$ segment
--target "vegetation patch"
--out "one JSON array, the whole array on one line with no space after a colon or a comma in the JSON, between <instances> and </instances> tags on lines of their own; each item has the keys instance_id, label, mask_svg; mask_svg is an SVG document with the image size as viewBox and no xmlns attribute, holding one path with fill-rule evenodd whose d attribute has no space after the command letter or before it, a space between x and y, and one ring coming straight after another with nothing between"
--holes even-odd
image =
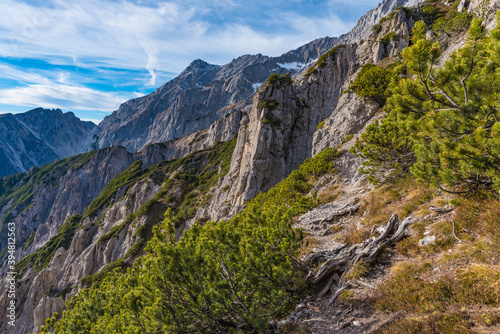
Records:
<instances>
[{"instance_id":1,"label":"vegetation patch","mask_svg":"<svg viewBox=\"0 0 500 334\"><path fill-rule=\"evenodd\" d=\"M68 218L62 226L58 230L57 234L51 238L49 240L46 244L33 253L16 263L15 272L21 274L29 266L35 269L36 272L39 272L48 266L50 261L58 248L62 247L67 250L68 249L79 226L82 219L82 215L75 215Z\"/></svg>"},{"instance_id":2,"label":"vegetation patch","mask_svg":"<svg viewBox=\"0 0 500 334\"><path fill-rule=\"evenodd\" d=\"M389 32L380 39L380 43L381 42L385 45L389 44L391 42L395 41L399 41L400 36L397 33L393 32Z\"/></svg>"},{"instance_id":3,"label":"vegetation patch","mask_svg":"<svg viewBox=\"0 0 500 334\"><path fill-rule=\"evenodd\" d=\"M245 328L250 331L266 332L269 320L278 318L288 313L303 295L305 286L305 268L297 258L304 244L304 234L291 228L292 218L317 205L314 199L306 196L315 181L323 175L334 171L333 159L340 154L332 149L327 149L313 158L307 159L301 167L265 194L261 194L247 204L247 208L230 221L198 223L183 233L183 237L177 242L172 210L167 210L163 224L155 229L155 235L146 248L148 254L135 262L126 272L121 271L129 265L123 259L111 264L95 275L84 279L86 285L95 284L90 288L81 290L78 296L71 299L61 319L56 315L47 320L42 332L71 333L76 329L88 332L101 328L138 331L153 329L169 332L182 330L186 332L236 332L236 327Z\"/></svg>"},{"instance_id":4,"label":"vegetation patch","mask_svg":"<svg viewBox=\"0 0 500 334\"><path fill-rule=\"evenodd\" d=\"M317 72L319 67L320 68L326 66L328 58L329 59L334 59L335 57L336 52L342 48L346 46L342 44L339 44L331 49L321 56L319 58L315 65L311 67L306 71L305 76L308 76Z\"/></svg>"},{"instance_id":5,"label":"vegetation patch","mask_svg":"<svg viewBox=\"0 0 500 334\"><path fill-rule=\"evenodd\" d=\"M500 306L500 268L476 265L461 270L454 275L444 275L437 278L427 279L426 276L433 272L429 264L418 265L410 263L400 263L394 270L394 274L376 289L375 296L377 309L395 312L401 310L414 313L424 313L443 312L455 309L466 308L475 305Z\"/></svg>"},{"instance_id":6,"label":"vegetation patch","mask_svg":"<svg viewBox=\"0 0 500 334\"><path fill-rule=\"evenodd\" d=\"M270 99L266 99L258 105L258 108L261 109L267 109L271 111L272 110L276 109L279 104L277 101Z\"/></svg>"},{"instance_id":7,"label":"vegetation patch","mask_svg":"<svg viewBox=\"0 0 500 334\"><path fill-rule=\"evenodd\" d=\"M384 104L386 99L388 96L388 88L391 81L391 72L383 68L383 67L371 64L364 64L353 83L348 87L347 91L353 90L358 96L372 99L381 104Z\"/></svg>"},{"instance_id":8,"label":"vegetation patch","mask_svg":"<svg viewBox=\"0 0 500 334\"><path fill-rule=\"evenodd\" d=\"M272 112L267 112L264 117L263 119L263 123L266 124L270 125L273 127L280 127L282 122L280 118L276 117Z\"/></svg>"},{"instance_id":9,"label":"vegetation patch","mask_svg":"<svg viewBox=\"0 0 500 334\"><path fill-rule=\"evenodd\" d=\"M317 125L316 130L318 130L322 128L323 128L323 127L325 124L326 119L322 121Z\"/></svg>"},{"instance_id":10,"label":"vegetation patch","mask_svg":"<svg viewBox=\"0 0 500 334\"><path fill-rule=\"evenodd\" d=\"M283 74L279 75L275 73L272 73L268 79L268 84L270 87L277 86L279 87L284 85L287 84L291 84L294 82L293 81L289 74Z\"/></svg>"}]
</instances>

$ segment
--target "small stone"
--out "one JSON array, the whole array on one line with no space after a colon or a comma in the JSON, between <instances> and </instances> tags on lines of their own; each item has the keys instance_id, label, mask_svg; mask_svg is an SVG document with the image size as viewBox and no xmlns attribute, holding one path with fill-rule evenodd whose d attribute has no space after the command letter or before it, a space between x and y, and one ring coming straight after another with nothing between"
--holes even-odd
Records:
<instances>
[{"instance_id":1,"label":"small stone","mask_svg":"<svg viewBox=\"0 0 500 334\"><path fill-rule=\"evenodd\" d=\"M306 307L305 303L301 303L297 305L295 310L300 310Z\"/></svg>"},{"instance_id":2,"label":"small stone","mask_svg":"<svg viewBox=\"0 0 500 334\"><path fill-rule=\"evenodd\" d=\"M357 327L361 327L363 325L358 321L353 321L353 325Z\"/></svg>"},{"instance_id":3,"label":"small stone","mask_svg":"<svg viewBox=\"0 0 500 334\"><path fill-rule=\"evenodd\" d=\"M423 237L425 238L419 240L418 245L420 247L421 247L433 244L436 240L436 236L432 235L432 236Z\"/></svg>"}]
</instances>

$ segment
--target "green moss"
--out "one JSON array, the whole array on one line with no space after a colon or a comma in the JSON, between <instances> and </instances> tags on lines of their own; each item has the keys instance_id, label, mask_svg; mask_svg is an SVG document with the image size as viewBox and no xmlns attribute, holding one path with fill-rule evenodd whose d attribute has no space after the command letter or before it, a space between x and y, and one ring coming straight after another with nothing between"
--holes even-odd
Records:
<instances>
[{"instance_id":1,"label":"green moss","mask_svg":"<svg viewBox=\"0 0 500 334\"><path fill-rule=\"evenodd\" d=\"M326 119L322 121L321 121L316 128L316 130L318 130L322 128L324 126Z\"/></svg>"}]
</instances>

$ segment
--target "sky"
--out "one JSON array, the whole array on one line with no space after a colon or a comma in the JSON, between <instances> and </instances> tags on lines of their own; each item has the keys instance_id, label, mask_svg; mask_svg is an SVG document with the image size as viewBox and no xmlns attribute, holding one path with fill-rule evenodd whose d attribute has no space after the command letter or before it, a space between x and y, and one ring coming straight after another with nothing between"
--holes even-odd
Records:
<instances>
[{"instance_id":1,"label":"sky","mask_svg":"<svg viewBox=\"0 0 500 334\"><path fill-rule=\"evenodd\" d=\"M74 112L78 117L97 123L127 100L150 93L179 74L193 59L202 59L210 63L222 65L241 55L262 53L271 56L278 56L319 37L338 36L349 31L361 16L378 4L380 0L243 0L169 0L0 0L0 113L13 113L24 112L36 107L55 108Z\"/></svg>"}]
</instances>

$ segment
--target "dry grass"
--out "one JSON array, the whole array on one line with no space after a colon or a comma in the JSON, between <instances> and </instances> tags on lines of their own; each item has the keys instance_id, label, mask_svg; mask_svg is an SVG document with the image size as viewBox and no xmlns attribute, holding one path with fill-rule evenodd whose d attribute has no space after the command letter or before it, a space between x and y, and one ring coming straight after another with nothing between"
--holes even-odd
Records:
<instances>
[{"instance_id":1,"label":"dry grass","mask_svg":"<svg viewBox=\"0 0 500 334\"><path fill-rule=\"evenodd\" d=\"M356 264L345 273L344 278L347 281L356 280L367 275L368 274L370 270L370 266L369 265L362 262L357 262Z\"/></svg>"},{"instance_id":2,"label":"dry grass","mask_svg":"<svg viewBox=\"0 0 500 334\"><path fill-rule=\"evenodd\" d=\"M313 249L317 247L320 243L321 242L312 236L305 233L305 236L303 245L299 253L299 258L312 252Z\"/></svg>"},{"instance_id":3,"label":"dry grass","mask_svg":"<svg viewBox=\"0 0 500 334\"><path fill-rule=\"evenodd\" d=\"M298 325L290 322L280 327L280 331L278 332L285 334L311 334L312 332L308 326L304 325Z\"/></svg>"},{"instance_id":4,"label":"dry grass","mask_svg":"<svg viewBox=\"0 0 500 334\"><path fill-rule=\"evenodd\" d=\"M398 214L400 221L412 214L416 216L421 215L421 212L427 208L430 200L435 196L435 190L431 187L417 183L415 179L411 177L397 180L383 185L370 193L366 198L362 200L359 212L366 216L360 227L352 226L344 231L344 240L350 245L361 242L370 236L370 231L374 225L381 226L385 226L389 219L394 213Z\"/></svg>"},{"instance_id":5,"label":"dry grass","mask_svg":"<svg viewBox=\"0 0 500 334\"><path fill-rule=\"evenodd\" d=\"M379 333L500 333L500 253L497 248L500 243L500 200L492 194L478 194L465 198L439 192L427 185L421 185L412 177L385 184L375 189L363 201L358 213L364 217L363 221L354 226L346 226L343 230L335 224L332 228L332 233L342 233L345 242L352 244L358 243L370 237L370 231L374 225L384 226L392 214L397 213L401 220L412 214L418 220L411 225L412 236L399 241L393 251L396 258L404 256L409 260L393 265L387 278L374 289L367 301L370 305L383 312L397 312L402 310L408 313L407 319L400 319L382 329ZM367 274L369 269L356 266L345 275L351 279L356 279ZM353 291L345 290L338 303L351 303L359 298ZM450 204L456 207L455 213L444 214L433 211L430 206L443 207ZM428 235L436 236L436 242L426 247L418 247L418 241Z\"/></svg>"},{"instance_id":6,"label":"dry grass","mask_svg":"<svg viewBox=\"0 0 500 334\"><path fill-rule=\"evenodd\" d=\"M328 186L328 189L318 194L317 199L321 204L325 204L334 201L342 194L341 185L336 184Z\"/></svg>"},{"instance_id":7,"label":"dry grass","mask_svg":"<svg viewBox=\"0 0 500 334\"><path fill-rule=\"evenodd\" d=\"M472 305L479 305L495 307L500 305L500 266L489 266L475 265L459 270L452 274L445 274L437 277L433 276L434 272L427 264L406 263L400 267L382 284L374 292L375 303L376 309L395 312L401 310L416 313L446 312L458 308L466 308Z\"/></svg>"}]
</instances>

